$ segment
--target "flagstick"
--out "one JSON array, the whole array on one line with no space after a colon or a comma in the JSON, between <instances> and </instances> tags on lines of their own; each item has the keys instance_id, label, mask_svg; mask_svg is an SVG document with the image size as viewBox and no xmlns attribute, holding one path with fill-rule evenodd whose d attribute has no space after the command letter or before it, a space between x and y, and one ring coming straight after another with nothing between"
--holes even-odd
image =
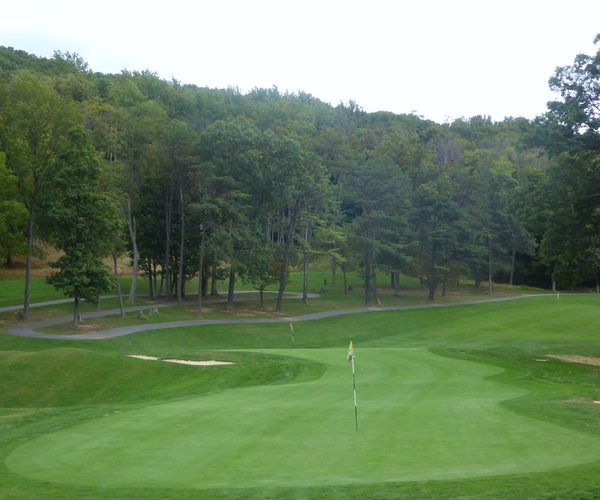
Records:
<instances>
[{"instance_id":1,"label":"flagstick","mask_svg":"<svg viewBox=\"0 0 600 500\"><path fill-rule=\"evenodd\" d=\"M353 387L354 402L355 418L355 430L358 431L358 423L357 402L356 386L355 377L355 357L352 353L351 360L352 365Z\"/></svg>"}]
</instances>

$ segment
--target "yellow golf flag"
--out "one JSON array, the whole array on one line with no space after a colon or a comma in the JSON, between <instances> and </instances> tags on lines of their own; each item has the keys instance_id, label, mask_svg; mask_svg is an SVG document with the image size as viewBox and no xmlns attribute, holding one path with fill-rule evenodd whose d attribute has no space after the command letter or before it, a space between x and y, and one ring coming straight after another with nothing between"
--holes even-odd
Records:
<instances>
[{"instance_id":1,"label":"yellow golf flag","mask_svg":"<svg viewBox=\"0 0 600 500\"><path fill-rule=\"evenodd\" d=\"M348 352L347 359L349 362L353 360L355 358L355 354L353 348L352 341L350 341L349 348Z\"/></svg>"}]
</instances>

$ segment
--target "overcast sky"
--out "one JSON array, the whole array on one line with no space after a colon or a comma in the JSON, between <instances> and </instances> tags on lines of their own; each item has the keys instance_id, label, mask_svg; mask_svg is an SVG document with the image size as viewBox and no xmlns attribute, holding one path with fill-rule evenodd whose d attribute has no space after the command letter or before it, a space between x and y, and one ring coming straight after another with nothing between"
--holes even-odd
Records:
<instances>
[{"instance_id":1,"label":"overcast sky","mask_svg":"<svg viewBox=\"0 0 600 500\"><path fill-rule=\"evenodd\" d=\"M577 53L595 54L594 38L600 31L600 0L298 0L106 0L100 1L75 0L6 0L0 12L0 45L9 46L41 56L52 56L55 50L79 53L94 71L117 73L123 70L151 70L163 78L210 87L237 87L242 91L277 86L282 93L303 91L334 105L352 100L368 112L383 110L398 113L413 113L439 122L482 114L500 121L506 116L533 118L546 110L546 102L553 97L546 84L557 66L571 64Z\"/></svg>"}]
</instances>

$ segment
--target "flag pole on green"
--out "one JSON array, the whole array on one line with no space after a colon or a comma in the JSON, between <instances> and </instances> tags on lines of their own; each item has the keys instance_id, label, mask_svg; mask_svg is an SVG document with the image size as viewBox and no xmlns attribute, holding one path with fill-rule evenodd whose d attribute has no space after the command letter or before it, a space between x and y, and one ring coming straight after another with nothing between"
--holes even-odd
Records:
<instances>
[{"instance_id":1,"label":"flag pole on green","mask_svg":"<svg viewBox=\"0 0 600 500\"><path fill-rule=\"evenodd\" d=\"M354 402L355 424L355 430L358 431L358 423L357 400L356 388L355 373L355 358L356 358L353 347L352 341L350 341L347 359L351 363L352 367L353 390Z\"/></svg>"}]
</instances>

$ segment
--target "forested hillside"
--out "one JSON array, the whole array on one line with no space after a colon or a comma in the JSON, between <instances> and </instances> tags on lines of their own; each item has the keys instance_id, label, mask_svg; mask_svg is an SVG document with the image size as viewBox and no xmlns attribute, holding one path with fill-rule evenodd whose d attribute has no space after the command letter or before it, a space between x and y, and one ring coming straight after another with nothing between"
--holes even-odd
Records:
<instances>
[{"instance_id":1,"label":"forested hillside","mask_svg":"<svg viewBox=\"0 0 600 500\"><path fill-rule=\"evenodd\" d=\"M183 301L187 281L200 274L201 295L209 293L215 279L229 279L230 308L236 280L242 278L259 289L279 283L277 310L281 310L287 273L292 266L300 269L316 259L331 262L333 286L344 287L346 273L359 272L364 278L365 304L375 302L377 281L397 285L399 273L420 277L429 288L430 300L447 281L468 277L493 292L493 282L524 283L547 287L595 286L600 279L600 54L576 57L572 66L558 68L549 80L558 97L538 119L510 118L498 123L480 115L440 125L413 115L365 112L354 102L330 106L307 93L286 94L273 87L242 94L236 89L209 89L161 79L151 72L94 73L78 55L57 52L50 60L1 46L0 55L0 256L3 267L19 257L29 262L42 241L62 251L49 281L76 299L94 299L110 287L112 270L105 266L107 257L131 256L133 279L130 300L136 295L135 279L149 280L151 293ZM24 316L28 316L29 294L26 290Z\"/></svg>"}]
</instances>

